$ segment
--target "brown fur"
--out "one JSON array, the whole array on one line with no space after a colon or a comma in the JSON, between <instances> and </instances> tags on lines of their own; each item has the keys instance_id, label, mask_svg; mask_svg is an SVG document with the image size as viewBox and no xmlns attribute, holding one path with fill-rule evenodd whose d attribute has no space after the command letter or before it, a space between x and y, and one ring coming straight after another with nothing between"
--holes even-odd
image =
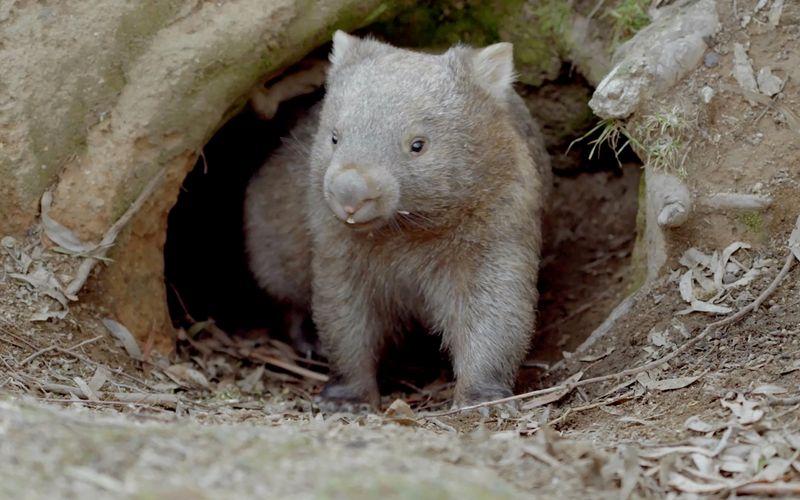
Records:
<instances>
[{"instance_id":1,"label":"brown fur","mask_svg":"<svg viewBox=\"0 0 800 500\"><path fill-rule=\"evenodd\" d=\"M268 183L266 173L256 178L248 192L258 209L252 212L248 224L250 252L262 285L269 290L303 289L309 279L313 317L335 375L322 394L328 401L378 403L376 372L382 345L414 318L442 337L443 346L451 354L456 378L456 405L510 395L518 367L526 353L534 325L542 207L549 184L549 160L543 149L539 130L511 85L510 46L501 43L481 51L459 46L440 56L421 54L337 33L324 101L309 158L288 147L261 169L276 179ZM351 200L354 196L366 205L348 220L336 198ZM365 183L336 184L336 176L353 168ZM421 155L410 154L407 148L413 137L424 137L429 148ZM301 276L296 261L311 248L311 274ZM296 227L308 228L311 242L297 236ZM290 195L291 201L276 202L276 190ZM293 267L292 272L263 271ZM259 256L269 250L274 254L265 259ZM304 190L306 206L297 197Z\"/></svg>"}]
</instances>

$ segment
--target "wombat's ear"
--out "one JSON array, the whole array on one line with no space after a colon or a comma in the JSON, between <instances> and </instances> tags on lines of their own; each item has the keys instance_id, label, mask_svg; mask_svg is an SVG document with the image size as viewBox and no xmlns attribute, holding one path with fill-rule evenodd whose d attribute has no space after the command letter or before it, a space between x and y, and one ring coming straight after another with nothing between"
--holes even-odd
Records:
<instances>
[{"instance_id":1,"label":"wombat's ear","mask_svg":"<svg viewBox=\"0 0 800 500\"><path fill-rule=\"evenodd\" d=\"M353 62L373 57L392 50L391 46L380 42L370 37L362 38L350 35L338 29L333 36L333 42L332 49L329 59L333 67L340 67Z\"/></svg>"},{"instance_id":2,"label":"wombat's ear","mask_svg":"<svg viewBox=\"0 0 800 500\"><path fill-rule=\"evenodd\" d=\"M334 65L340 64L348 58L348 53L352 52L354 46L361 40L340 30L337 30L333 36L333 43L331 52L329 56L330 62Z\"/></svg>"},{"instance_id":3,"label":"wombat's ear","mask_svg":"<svg viewBox=\"0 0 800 500\"><path fill-rule=\"evenodd\" d=\"M516 78L513 62L513 44L504 42L494 44L472 52L472 72L476 82L493 96L504 101L507 92Z\"/></svg>"}]
</instances>

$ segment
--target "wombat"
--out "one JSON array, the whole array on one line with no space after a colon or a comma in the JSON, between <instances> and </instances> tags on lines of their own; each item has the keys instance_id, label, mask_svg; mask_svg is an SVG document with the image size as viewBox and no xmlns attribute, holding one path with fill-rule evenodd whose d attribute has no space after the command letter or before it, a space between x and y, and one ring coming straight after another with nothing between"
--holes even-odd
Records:
<instances>
[{"instance_id":1,"label":"wombat","mask_svg":"<svg viewBox=\"0 0 800 500\"><path fill-rule=\"evenodd\" d=\"M246 201L248 246L253 271L265 289L304 310L310 303L323 351L331 361L332 377L320 396L331 404L380 404L376 374L382 346L415 320L442 337L442 345L451 355L456 381L454 404L460 406L511 395L516 373L528 349L534 327L540 245L540 219L550 183L550 165L538 127L512 86L514 75L511 43L498 43L479 50L460 45L436 56L335 32L324 98L293 133L295 142L288 142L262 168L250 184Z\"/></svg>"}]
</instances>

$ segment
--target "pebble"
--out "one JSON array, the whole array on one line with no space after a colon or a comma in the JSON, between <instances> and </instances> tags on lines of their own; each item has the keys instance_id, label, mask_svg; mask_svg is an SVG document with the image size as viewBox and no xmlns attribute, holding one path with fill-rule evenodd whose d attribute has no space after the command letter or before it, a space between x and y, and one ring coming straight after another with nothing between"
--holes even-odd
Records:
<instances>
[{"instance_id":1,"label":"pebble","mask_svg":"<svg viewBox=\"0 0 800 500\"><path fill-rule=\"evenodd\" d=\"M711 51L713 52L708 52L704 55L703 64L708 68L712 68L718 65L720 61L720 57L718 53Z\"/></svg>"},{"instance_id":2,"label":"pebble","mask_svg":"<svg viewBox=\"0 0 800 500\"><path fill-rule=\"evenodd\" d=\"M702 99L705 104L709 104L711 101L715 93L714 89L711 87L707 85L703 87L701 91L701 95Z\"/></svg>"}]
</instances>

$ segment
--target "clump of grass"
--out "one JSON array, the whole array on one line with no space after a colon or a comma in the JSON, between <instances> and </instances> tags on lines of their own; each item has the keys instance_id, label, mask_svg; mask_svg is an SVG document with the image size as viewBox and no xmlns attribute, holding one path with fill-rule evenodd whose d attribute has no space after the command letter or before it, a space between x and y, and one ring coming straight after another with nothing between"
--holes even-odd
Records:
<instances>
[{"instance_id":1,"label":"clump of grass","mask_svg":"<svg viewBox=\"0 0 800 500\"><path fill-rule=\"evenodd\" d=\"M763 224L763 218L760 212L756 211L747 211L739 214L737 218L740 223L747 227L750 231L754 233L758 233L761 231Z\"/></svg>"},{"instance_id":2,"label":"clump of grass","mask_svg":"<svg viewBox=\"0 0 800 500\"><path fill-rule=\"evenodd\" d=\"M645 145L643 149L648 164L657 169L671 172L683 179L689 177L684 164L689 145L687 140L688 134L694 123L686 117L679 106L675 106L669 110L657 112L644 117L637 128L636 133Z\"/></svg>"},{"instance_id":3,"label":"clump of grass","mask_svg":"<svg viewBox=\"0 0 800 500\"><path fill-rule=\"evenodd\" d=\"M621 120L613 118L608 118L600 121L591 129L587 133L571 142L567 150L571 149L574 144L583 141L599 132L599 135L587 143L592 146L588 156L589 161L594 158L596 153L599 158L599 148L606 143L613 152L618 163L621 167L621 163L619 156L626 147L631 147L635 149L640 149L641 145L628 131L625 123Z\"/></svg>"},{"instance_id":4,"label":"clump of grass","mask_svg":"<svg viewBox=\"0 0 800 500\"><path fill-rule=\"evenodd\" d=\"M606 16L611 18L613 23L612 28L612 49L617 47L620 43L630 38L636 33L650 23L650 18L647 12L647 5L650 0L621 0L613 7L608 9L605 13Z\"/></svg>"}]
</instances>

